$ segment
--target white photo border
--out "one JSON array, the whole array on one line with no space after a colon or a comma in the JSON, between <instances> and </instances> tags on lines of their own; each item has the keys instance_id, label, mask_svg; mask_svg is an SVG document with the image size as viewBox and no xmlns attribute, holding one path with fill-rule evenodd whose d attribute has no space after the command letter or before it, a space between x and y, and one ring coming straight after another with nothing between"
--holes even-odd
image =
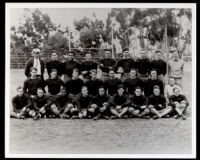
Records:
<instances>
[{"instance_id":1,"label":"white photo border","mask_svg":"<svg viewBox=\"0 0 200 160\"><path fill-rule=\"evenodd\" d=\"M6 64L5 71L5 103L6 101L5 108L5 157L8 158L67 158L195 158L196 156L196 89L196 31L196 3L6 3L6 20L5 27L6 33L5 40L6 44L5 49L6 53L5 60ZM14 8L191 8L192 10L192 106L192 154L11 154L9 151L10 143L9 139L10 131L10 118L9 114L10 98L9 92L10 94L10 20L10 9Z\"/></svg>"}]
</instances>

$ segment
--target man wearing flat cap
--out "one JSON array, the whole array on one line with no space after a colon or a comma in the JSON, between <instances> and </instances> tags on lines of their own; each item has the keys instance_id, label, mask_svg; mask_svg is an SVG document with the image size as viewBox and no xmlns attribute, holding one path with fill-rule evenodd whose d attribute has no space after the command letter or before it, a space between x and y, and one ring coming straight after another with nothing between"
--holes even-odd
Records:
<instances>
[{"instance_id":1,"label":"man wearing flat cap","mask_svg":"<svg viewBox=\"0 0 200 160\"><path fill-rule=\"evenodd\" d=\"M25 75L28 77L30 77L30 70L32 67L37 68L37 77L43 80L44 68L44 62L40 57L41 52L39 48L34 48L32 52L32 56L34 56L28 60L25 67Z\"/></svg>"}]
</instances>

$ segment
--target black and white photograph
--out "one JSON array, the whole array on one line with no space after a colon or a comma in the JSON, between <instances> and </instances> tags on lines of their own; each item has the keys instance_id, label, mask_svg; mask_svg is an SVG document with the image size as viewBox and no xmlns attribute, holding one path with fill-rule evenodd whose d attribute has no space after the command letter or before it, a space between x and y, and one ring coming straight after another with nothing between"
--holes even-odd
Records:
<instances>
[{"instance_id":1,"label":"black and white photograph","mask_svg":"<svg viewBox=\"0 0 200 160\"><path fill-rule=\"evenodd\" d=\"M195 158L196 154L196 3L87 3L6 3L6 36L5 105L5 156L9 158Z\"/></svg>"}]
</instances>

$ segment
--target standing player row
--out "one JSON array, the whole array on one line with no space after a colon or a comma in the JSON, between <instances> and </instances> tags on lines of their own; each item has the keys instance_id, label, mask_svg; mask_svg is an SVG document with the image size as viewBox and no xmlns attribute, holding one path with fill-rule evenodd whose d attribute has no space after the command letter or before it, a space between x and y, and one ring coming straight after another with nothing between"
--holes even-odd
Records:
<instances>
[{"instance_id":1,"label":"standing player row","mask_svg":"<svg viewBox=\"0 0 200 160\"><path fill-rule=\"evenodd\" d=\"M49 76L52 69L57 69L58 76L64 76L64 82L68 81L72 76L72 69L77 68L80 72L80 78L85 81L90 80L90 71L99 69L102 71L101 78L102 80L106 80L108 78L108 74L110 69L114 70L120 77L123 81L127 78L131 68L135 68L137 71L138 77L144 80L149 78L150 73L151 69L156 69L158 78L164 82L164 76L166 75L167 67L168 66L168 73L169 77L174 78L177 85L182 86L183 66L183 62L179 58L178 53L175 49L173 52L173 59L168 62L168 64L162 59L162 52L159 50L156 51L153 60L150 60L147 56L146 51L142 50L136 60L130 58L130 54L128 49L123 49L123 58L117 62L111 58L111 53L109 50L105 50L105 57L97 62L92 59L91 53L87 53L84 61L80 62L76 60L74 52L69 52L66 59L61 62L58 60L58 56L56 52L52 52L51 56L51 60L49 60L46 64L47 71ZM45 63L40 57L40 49L33 49L33 57L27 63L25 69L25 75L30 78L30 69L33 67L37 68L37 76L43 78L45 67Z\"/></svg>"}]
</instances>

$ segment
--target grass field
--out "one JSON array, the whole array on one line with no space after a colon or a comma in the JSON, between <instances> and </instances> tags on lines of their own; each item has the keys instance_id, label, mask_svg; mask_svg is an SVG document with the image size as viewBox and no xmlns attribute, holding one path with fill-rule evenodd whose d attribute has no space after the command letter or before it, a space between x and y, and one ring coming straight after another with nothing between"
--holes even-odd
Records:
<instances>
[{"instance_id":1,"label":"grass field","mask_svg":"<svg viewBox=\"0 0 200 160\"><path fill-rule=\"evenodd\" d=\"M100 120L96 121L90 120L79 120L47 119L42 119L38 121L35 121L31 119L22 120L10 119L10 153L15 154L29 154L33 153L42 154L54 154L58 153L63 154L88 153L97 154L101 153L140 154L191 154L191 109L189 106L187 114L188 118L184 121L180 119L176 120L171 118L167 119L154 120L134 119L108 120ZM10 96L13 97L16 93L16 86L21 85L25 78L23 70L11 70L10 75ZM183 81L183 90L189 100L191 105L191 63L185 63L185 73Z\"/></svg>"}]
</instances>

